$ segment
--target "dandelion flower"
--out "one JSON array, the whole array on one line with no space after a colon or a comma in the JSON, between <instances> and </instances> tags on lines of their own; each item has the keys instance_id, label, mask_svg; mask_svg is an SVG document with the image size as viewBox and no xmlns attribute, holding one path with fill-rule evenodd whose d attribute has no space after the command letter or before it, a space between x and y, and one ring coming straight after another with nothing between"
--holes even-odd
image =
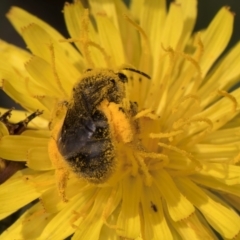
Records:
<instances>
[{"instance_id":1,"label":"dandelion flower","mask_svg":"<svg viewBox=\"0 0 240 240\"><path fill-rule=\"evenodd\" d=\"M26 162L26 168L17 172L0 186L0 217L3 219L34 200L40 199L25 212L1 235L0 239L63 239L71 235L74 239L216 239L220 236L225 239L239 238L240 224L239 210L240 182L240 146L239 107L240 89L237 85L240 73L239 66L240 47L239 43L219 61L217 60L227 45L231 36L234 16L225 6L220 10L205 30L199 33L193 33L197 10L197 1L180 0L170 4L168 12L164 1L132 1L128 9L121 1L95 1L89 0L90 10L85 10L79 1L64 6L64 16L71 39L65 39L55 30L41 20L21 9L13 7L7 16L24 40L31 53L1 41L0 46L1 55L0 70L3 90L29 112L34 112L38 109L43 111L42 115L32 121L30 127L20 135L10 135L5 126L1 122L0 158L8 160ZM85 76L85 71L89 68L100 72L110 68L114 73L123 72L128 78L128 82L124 84L126 91L121 103L117 104L101 102L99 108L107 117L114 150L114 160L117 164L107 179L99 183L94 183L73 173L57 148L58 135L66 114L66 102L71 102L73 86ZM135 103L137 107L136 114L128 117L129 105ZM137 69L151 76L151 80L140 73L124 70L124 68ZM13 118L18 114L13 111Z\"/></svg>"}]
</instances>

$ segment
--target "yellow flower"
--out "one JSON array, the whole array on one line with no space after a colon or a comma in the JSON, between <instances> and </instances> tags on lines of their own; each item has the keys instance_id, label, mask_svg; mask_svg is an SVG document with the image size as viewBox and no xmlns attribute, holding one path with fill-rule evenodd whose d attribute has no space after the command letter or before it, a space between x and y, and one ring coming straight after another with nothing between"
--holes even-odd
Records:
<instances>
[{"instance_id":1,"label":"yellow flower","mask_svg":"<svg viewBox=\"0 0 240 240\"><path fill-rule=\"evenodd\" d=\"M10 227L1 235L0 239L63 239L73 234L73 239L217 239L219 234L225 239L239 238L240 224L239 210L240 188L240 146L239 107L240 89L236 84L239 80L240 71L239 67L240 49L239 43L219 61L214 64L225 48L231 36L233 23L233 14L225 7L220 10L207 28L200 33L192 34L196 17L197 1L180 0L171 4L168 12L165 1L132 1L129 9L120 1L99 1L89 0L90 11L84 10L79 0L64 6L64 16L71 38L67 40L47 24L21 9L15 7L6 15L23 38L32 54L2 41L0 43L0 72L3 90L30 112L43 109L43 114L32 121L30 127L20 135L9 135L4 124L0 123L0 158L17 161L26 161L27 168L18 172L0 186L0 215L2 219L36 199L41 199L32 206ZM111 70L115 73L122 72L128 76L128 82L124 84L126 95L120 103L102 101L96 108L107 117L113 146L116 165L107 179L96 183L74 174L66 159L58 152L61 128L68 108L72 106L72 88L87 76L84 70L92 68L93 75ZM141 73L123 70L125 68L137 69L151 76L151 80ZM137 113L131 115L131 105L136 107L137 102ZM13 112L13 118L20 114L23 120L25 113Z\"/></svg>"}]
</instances>

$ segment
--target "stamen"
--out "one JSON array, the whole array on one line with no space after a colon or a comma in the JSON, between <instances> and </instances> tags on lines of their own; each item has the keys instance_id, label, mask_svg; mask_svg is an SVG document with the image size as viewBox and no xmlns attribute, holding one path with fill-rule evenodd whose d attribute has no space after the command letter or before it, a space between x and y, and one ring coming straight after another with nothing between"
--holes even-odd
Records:
<instances>
[{"instance_id":1,"label":"stamen","mask_svg":"<svg viewBox=\"0 0 240 240\"><path fill-rule=\"evenodd\" d=\"M150 133L149 136L149 137L154 139L157 138L159 139L166 138L170 139L171 138L174 136L178 135L184 132L183 130L179 130L177 131L173 131L166 133L157 133L159 134L154 133Z\"/></svg>"},{"instance_id":2,"label":"stamen","mask_svg":"<svg viewBox=\"0 0 240 240\"><path fill-rule=\"evenodd\" d=\"M182 96L188 92L192 92L192 93L196 92L196 91L200 84L202 80L201 73L201 68L198 62L191 56L181 52L175 51L172 53L176 56L177 56L181 57L190 63L195 68L192 68L188 67L186 71L182 77L178 77L176 81L177 82L174 82L175 87L171 88L171 89L169 93L169 98L172 99L171 102L174 103L178 101L181 97L185 97L186 96ZM187 88L191 82L193 83L191 87L191 89ZM180 90L178 89L183 89L181 90L188 89L185 91L178 91ZM194 76L194 78L190 77L188 76ZM168 105L171 104L172 103L168 103ZM192 96L194 96L193 93Z\"/></svg>"},{"instance_id":3,"label":"stamen","mask_svg":"<svg viewBox=\"0 0 240 240\"><path fill-rule=\"evenodd\" d=\"M195 55L194 58L194 60L195 58L198 63L201 58L204 52L204 46L201 40L201 36L200 38L201 33L199 33L201 32L197 33L197 38L196 36L197 42L197 50L194 55Z\"/></svg>"},{"instance_id":4,"label":"stamen","mask_svg":"<svg viewBox=\"0 0 240 240\"><path fill-rule=\"evenodd\" d=\"M138 119L143 117L147 117L153 120L155 120L159 119L159 116L155 114L154 114L152 109L146 109L144 110L143 110L137 113L133 118L134 121Z\"/></svg>"},{"instance_id":5,"label":"stamen","mask_svg":"<svg viewBox=\"0 0 240 240\"><path fill-rule=\"evenodd\" d=\"M213 124L211 120L206 118L196 118L194 119L187 119L189 120L180 119L176 122L173 124L173 128L176 129L178 129L184 127L185 125L189 125L194 122L204 122L208 124L208 127L203 131L199 133L195 136L192 136L189 142L185 144L186 145L184 146L189 148L200 141L207 133L211 132L212 128L213 128ZM183 145L183 142L182 143Z\"/></svg>"},{"instance_id":6,"label":"stamen","mask_svg":"<svg viewBox=\"0 0 240 240\"><path fill-rule=\"evenodd\" d=\"M197 61L191 56L185 53L176 51L175 53L179 55L180 56L181 56L188 61L194 65L197 70L197 72L201 74L201 68L198 62L199 61Z\"/></svg>"},{"instance_id":7,"label":"stamen","mask_svg":"<svg viewBox=\"0 0 240 240\"><path fill-rule=\"evenodd\" d=\"M160 70L158 70L158 74L159 80L155 77L155 81L151 86L151 88L148 95L149 95L148 100L148 106L152 106L153 109L157 109L156 113L159 114L163 111L165 111L166 103L165 99L166 99L169 93L169 88L173 72L173 68L175 64L175 54L174 50L170 47L165 48L163 45L161 45L162 49L167 53L161 57L162 61L164 65L164 69ZM167 56L170 59L167 61L162 59ZM159 91L163 92L162 93L159 97ZM155 100L158 99L158 101Z\"/></svg>"},{"instance_id":8,"label":"stamen","mask_svg":"<svg viewBox=\"0 0 240 240\"><path fill-rule=\"evenodd\" d=\"M172 110L172 113L176 112L177 111L178 111L179 106L185 102L185 101L190 100L194 100L199 104L200 104L200 100L198 96L193 94L189 94L189 95L184 96L182 100L181 98L181 101L178 103L177 104Z\"/></svg>"},{"instance_id":9,"label":"stamen","mask_svg":"<svg viewBox=\"0 0 240 240\"><path fill-rule=\"evenodd\" d=\"M237 110L238 103L235 97L230 94L227 92L222 90L218 90L218 94L222 96L226 97L231 101L233 105L233 110L232 108L233 112L234 112L238 111Z\"/></svg>"},{"instance_id":10,"label":"stamen","mask_svg":"<svg viewBox=\"0 0 240 240\"><path fill-rule=\"evenodd\" d=\"M107 66L112 69L113 67L113 66L110 60L112 58L106 53L105 49L98 44L92 41L86 41L86 38L85 40L70 38L68 39L62 39L58 41L63 42L68 42L72 43L79 42L83 43L87 47L91 46L94 47L100 51L100 52L103 56Z\"/></svg>"},{"instance_id":11,"label":"stamen","mask_svg":"<svg viewBox=\"0 0 240 240\"><path fill-rule=\"evenodd\" d=\"M23 224L27 222L34 221L34 219L35 219L43 215L44 213L45 215L45 210L44 209L40 209L40 210L34 212L29 216L24 219L23 220L22 222Z\"/></svg>"},{"instance_id":12,"label":"stamen","mask_svg":"<svg viewBox=\"0 0 240 240\"><path fill-rule=\"evenodd\" d=\"M39 188L44 187L44 188L48 186L54 185L55 183L54 179L50 178L49 178L46 180L45 181L43 180L40 181L36 179L31 175L24 175L22 178L22 180L26 182L26 184L29 184L35 188Z\"/></svg>"},{"instance_id":13,"label":"stamen","mask_svg":"<svg viewBox=\"0 0 240 240\"><path fill-rule=\"evenodd\" d=\"M88 63L89 67L93 69L95 66L92 60L90 52L88 46L89 46L88 42L89 42L88 34L89 20L89 13L88 9L85 9L84 12L81 24L82 29L81 34L81 41L83 45L83 47L82 49L84 57Z\"/></svg>"},{"instance_id":14,"label":"stamen","mask_svg":"<svg viewBox=\"0 0 240 240\"><path fill-rule=\"evenodd\" d=\"M143 157L139 156L141 155L136 154L135 156L138 162L143 173L145 177L145 185L147 186L151 186L153 181L152 177L149 172Z\"/></svg>"},{"instance_id":15,"label":"stamen","mask_svg":"<svg viewBox=\"0 0 240 240\"><path fill-rule=\"evenodd\" d=\"M120 229L116 226L118 225L112 225L107 222L107 218L111 215L111 208L113 204L113 201L116 196L117 192L117 188L113 188L110 196L108 199L108 200L103 210L102 215L102 219L105 225L110 228L113 229L119 230L117 229Z\"/></svg>"},{"instance_id":16,"label":"stamen","mask_svg":"<svg viewBox=\"0 0 240 240\"><path fill-rule=\"evenodd\" d=\"M168 149L172 151L174 151L181 154L183 156L187 158L193 162L199 167L202 168L201 163L192 156L192 154L190 154L190 153L178 148L178 147L170 145L169 145L162 143L159 142L158 145L164 148Z\"/></svg>"},{"instance_id":17,"label":"stamen","mask_svg":"<svg viewBox=\"0 0 240 240\"><path fill-rule=\"evenodd\" d=\"M59 77L57 73L57 71L55 61L55 56L53 44L50 44L49 48L51 53L51 59L53 74L56 82L60 90L64 95L66 98L67 96L67 94L62 85Z\"/></svg>"},{"instance_id":18,"label":"stamen","mask_svg":"<svg viewBox=\"0 0 240 240\"><path fill-rule=\"evenodd\" d=\"M173 126L173 130L174 129L176 130L181 128L185 126L186 125L190 125L190 123L197 122L204 122L210 126L205 130L209 132L212 130L213 126L213 124L211 120L207 118L203 118L199 117L200 118L188 119L189 120L181 119L177 120L179 121L174 122Z\"/></svg>"},{"instance_id":19,"label":"stamen","mask_svg":"<svg viewBox=\"0 0 240 240\"><path fill-rule=\"evenodd\" d=\"M86 215L86 213L89 213L89 209L92 205L96 199L96 198L98 191L96 191L91 198L85 205L86 206L82 207L80 212L74 211L73 210L73 214L75 214L75 215L70 221L71 226L76 229L80 227L78 226L77 226L73 223L76 222L79 218L83 217L83 219Z\"/></svg>"},{"instance_id":20,"label":"stamen","mask_svg":"<svg viewBox=\"0 0 240 240\"><path fill-rule=\"evenodd\" d=\"M128 154L128 157L132 165L131 168L131 175L135 177L136 175L137 177L138 171L138 165L135 158L132 154Z\"/></svg>"},{"instance_id":21,"label":"stamen","mask_svg":"<svg viewBox=\"0 0 240 240\"><path fill-rule=\"evenodd\" d=\"M150 152L138 151L137 154L145 158L160 159L166 161L168 161L168 157L167 155L153 152Z\"/></svg>"},{"instance_id":22,"label":"stamen","mask_svg":"<svg viewBox=\"0 0 240 240\"><path fill-rule=\"evenodd\" d=\"M113 68L111 61L110 62L111 57L108 55L107 54L104 48L103 48L98 44L92 41L89 41L87 44L90 46L97 48L102 54L105 60L107 65L109 68Z\"/></svg>"},{"instance_id":23,"label":"stamen","mask_svg":"<svg viewBox=\"0 0 240 240\"><path fill-rule=\"evenodd\" d=\"M173 96L173 100L172 101L174 104L182 98L183 99L178 105L177 103L177 107L181 104L186 100L189 99L194 99L196 102L196 100L200 102L200 101L197 95L193 94L189 94L185 96L183 96L185 93L185 91L178 91L178 89L182 89L183 88L185 89L186 84L187 85L194 80L191 90L189 89L190 92L195 93L200 84L202 80L201 73L201 68L197 61L195 60L190 56L186 54L184 54L180 52L175 52L177 55L182 57L192 64L197 71L197 75L194 79L187 77L194 74L193 70L189 69L188 71L190 71L184 79L173 87L171 91L171 95L169 96Z\"/></svg>"},{"instance_id":24,"label":"stamen","mask_svg":"<svg viewBox=\"0 0 240 240\"><path fill-rule=\"evenodd\" d=\"M140 33L141 43L141 49L143 50L143 54L141 56L140 65L139 63L140 69L144 70L144 72L150 72L151 68L151 63L150 58L151 54L150 54L151 52L149 43L148 38L146 34L143 29L126 15L124 15L124 18Z\"/></svg>"},{"instance_id":25,"label":"stamen","mask_svg":"<svg viewBox=\"0 0 240 240\"><path fill-rule=\"evenodd\" d=\"M150 152L138 151L137 154L142 157L146 159L144 160L149 162L147 164L148 170L153 169L151 170L161 169L169 163L169 159L167 155L153 152Z\"/></svg>"}]
</instances>

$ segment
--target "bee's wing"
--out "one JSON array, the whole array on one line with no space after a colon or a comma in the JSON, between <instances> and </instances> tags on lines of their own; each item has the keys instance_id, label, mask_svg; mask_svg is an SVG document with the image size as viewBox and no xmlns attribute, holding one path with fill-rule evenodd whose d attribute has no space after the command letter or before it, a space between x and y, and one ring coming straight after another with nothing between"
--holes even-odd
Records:
<instances>
[{"instance_id":1,"label":"bee's wing","mask_svg":"<svg viewBox=\"0 0 240 240\"><path fill-rule=\"evenodd\" d=\"M64 158L69 158L75 155L84 147L91 137L93 133L83 125L82 126L78 126L78 128L70 129L66 130L66 132L61 132L63 133L59 136L58 143L58 148L61 154Z\"/></svg>"}]
</instances>

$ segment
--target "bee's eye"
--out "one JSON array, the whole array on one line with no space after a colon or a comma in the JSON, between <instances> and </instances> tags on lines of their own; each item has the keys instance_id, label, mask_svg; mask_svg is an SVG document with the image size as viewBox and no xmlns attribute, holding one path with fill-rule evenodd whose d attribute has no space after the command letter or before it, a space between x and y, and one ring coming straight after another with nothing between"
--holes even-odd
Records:
<instances>
[{"instance_id":1,"label":"bee's eye","mask_svg":"<svg viewBox=\"0 0 240 240\"><path fill-rule=\"evenodd\" d=\"M125 74L124 74L120 72L118 73L117 74L121 82L122 81L124 83L128 81L128 79Z\"/></svg>"}]
</instances>

